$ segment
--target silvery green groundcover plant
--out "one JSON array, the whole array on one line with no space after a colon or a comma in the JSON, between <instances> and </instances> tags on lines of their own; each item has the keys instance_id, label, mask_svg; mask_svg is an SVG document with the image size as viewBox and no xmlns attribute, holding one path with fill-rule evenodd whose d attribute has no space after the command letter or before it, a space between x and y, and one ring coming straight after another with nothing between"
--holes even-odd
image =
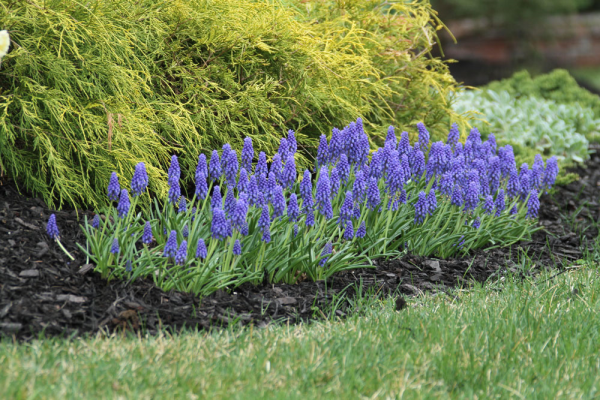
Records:
<instances>
[{"instance_id":1,"label":"silvery green groundcover plant","mask_svg":"<svg viewBox=\"0 0 600 400\"><path fill-rule=\"evenodd\" d=\"M559 104L552 101L529 96L517 98L505 91L497 92L490 90L471 90L459 92L453 106L454 110L460 113L478 110L489 123L484 131L494 133L498 138L527 147L531 147L543 153L555 155L560 159L564 159L569 161L582 162L589 157L589 139L596 139L600 133L600 120L596 118L593 110L588 107L583 107L577 103L571 104Z\"/></svg>"},{"instance_id":2,"label":"silvery green groundcover plant","mask_svg":"<svg viewBox=\"0 0 600 400\"><path fill-rule=\"evenodd\" d=\"M402 132L398 141L393 126L389 128L384 146L370 154L369 142L360 118L341 130L333 128L331 139L321 136L314 168L297 176L295 161L297 148L294 131L289 131L268 164L266 154L261 152L256 160L251 139L246 138L240 155L226 143L219 154L215 149L209 158L200 153L195 174L195 192L190 198L181 194L179 159L174 155L168 172L169 192L167 201L161 204L155 198L152 210L145 215L135 212L137 200L146 194L148 179L144 162L137 165L128 190L122 186L115 172L109 182L107 195L116 205L82 226L87 238L86 246L80 246L104 277L123 279L152 277L158 286L202 294L248 282L296 282L302 279L322 280L341 270L369 265L373 258L398 255L402 251L445 257L485 246L506 246L528 237L534 231L541 193L552 186L558 173L557 159L553 156L545 162L539 154L531 168L525 163L517 170L511 145L497 148L493 134L484 142L477 128L472 130L464 144L459 142L459 129L453 125L446 142L430 142L429 133L423 124L418 124L418 141L411 146L407 132ZM48 234L58 241L59 233L55 218L48 222Z\"/></svg>"}]
</instances>

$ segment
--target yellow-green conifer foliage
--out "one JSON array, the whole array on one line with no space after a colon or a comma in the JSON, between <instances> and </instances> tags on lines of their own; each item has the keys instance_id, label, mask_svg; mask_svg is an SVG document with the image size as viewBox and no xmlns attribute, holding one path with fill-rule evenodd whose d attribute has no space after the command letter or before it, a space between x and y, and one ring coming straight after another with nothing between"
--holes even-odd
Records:
<instances>
[{"instance_id":1,"label":"yellow-green conifer foliage","mask_svg":"<svg viewBox=\"0 0 600 400\"><path fill-rule=\"evenodd\" d=\"M309 2L293 5L267 0L52 0L5 1L0 3L0 29L8 30L12 38L11 50L0 66L0 172L13 178L21 187L43 197L51 206L99 206L106 203L106 187L111 171L117 171L123 184L131 178L136 162L145 161L149 170L151 191L162 196L166 193L166 171L171 153L179 154L184 179L191 184L198 155L230 142L234 148L241 148L243 137L252 136L256 150L273 154L283 134L289 129L297 130L300 150L311 150L319 136L362 115L374 140L385 134L385 127L390 124L403 128L422 120L435 132L447 133L449 115L456 120L445 100L456 85L443 63L428 56L439 24L426 1L383 8L367 0L360 7L341 9L332 1L316 2L311 12Z\"/></svg>"}]
</instances>

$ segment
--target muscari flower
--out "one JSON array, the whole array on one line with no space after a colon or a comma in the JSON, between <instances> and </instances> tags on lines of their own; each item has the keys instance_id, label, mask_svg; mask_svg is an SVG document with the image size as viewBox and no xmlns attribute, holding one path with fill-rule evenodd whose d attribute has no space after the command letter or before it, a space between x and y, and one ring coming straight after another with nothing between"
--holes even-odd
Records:
<instances>
[{"instance_id":1,"label":"muscari flower","mask_svg":"<svg viewBox=\"0 0 600 400\"><path fill-rule=\"evenodd\" d=\"M333 249L332 244L332 242L327 242L324 247L321 254L321 257L331 254ZM329 258L330 257L325 257L319 261L319 266L324 266L328 260Z\"/></svg>"},{"instance_id":2,"label":"muscari flower","mask_svg":"<svg viewBox=\"0 0 600 400\"><path fill-rule=\"evenodd\" d=\"M57 226L55 214L51 214L48 221L46 229L48 235L49 235L51 239L56 240L59 238L59 230Z\"/></svg>"},{"instance_id":3,"label":"muscari flower","mask_svg":"<svg viewBox=\"0 0 600 400\"><path fill-rule=\"evenodd\" d=\"M470 131L465 144L467 143L471 143L475 152L478 151L479 146L482 144L481 134L480 133L476 127L475 127L470 130Z\"/></svg>"},{"instance_id":4,"label":"muscari flower","mask_svg":"<svg viewBox=\"0 0 600 400\"><path fill-rule=\"evenodd\" d=\"M287 213L289 220L295 222L298 218L300 213L296 193L291 193L290 197L288 202Z\"/></svg>"},{"instance_id":5,"label":"muscari flower","mask_svg":"<svg viewBox=\"0 0 600 400\"><path fill-rule=\"evenodd\" d=\"M240 198L236 203L236 207L231 214L231 222L235 228L241 231L245 225L247 216L248 208L248 204L244 198Z\"/></svg>"},{"instance_id":6,"label":"muscari flower","mask_svg":"<svg viewBox=\"0 0 600 400\"><path fill-rule=\"evenodd\" d=\"M329 146L329 162L334 163L342 152L345 150L345 144L343 134L336 128L332 128L332 134ZM324 165L320 165L321 167Z\"/></svg>"},{"instance_id":7,"label":"muscari flower","mask_svg":"<svg viewBox=\"0 0 600 400\"><path fill-rule=\"evenodd\" d=\"M357 127L355 123L351 123L347 130L346 139L346 148L347 158L345 162L355 164L361 157L361 149L360 134Z\"/></svg>"},{"instance_id":8,"label":"muscari flower","mask_svg":"<svg viewBox=\"0 0 600 400\"><path fill-rule=\"evenodd\" d=\"M477 229L479 228L481 223L480 224L480 220L479 217L476 217L473 222L472 224L473 228Z\"/></svg>"},{"instance_id":9,"label":"muscari flower","mask_svg":"<svg viewBox=\"0 0 600 400\"><path fill-rule=\"evenodd\" d=\"M495 135L492 133L491 132L488 136L488 140L487 141L490 145L490 150L492 154L494 154L496 153L497 145Z\"/></svg>"},{"instance_id":10,"label":"muscari flower","mask_svg":"<svg viewBox=\"0 0 600 400\"><path fill-rule=\"evenodd\" d=\"M411 170L412 174L418 179L422 176L425 170L425 157L422 151L418 148L416 144L412 154L413 156L413 160L411 166Z\"/></svg>"},{"instance_id":11,"label":"muscari flower","mask_svg":"<svg viewBox=\"0 0 600 400\"><path fill-rule=\"evenodd\" d=\"M397 139L395 135L395 130L393 126L389 126L387 132L385 143L387 144L388 142L392 143L394 148L397 146Z\"/></svg>"},{"instance_id":12,"label":"muscari flower","mask_svg":"<svg viewBox=\"0 0 600 400\"><path fill-rule=\"evenodd\" d=\"M335 198L336 197L339 190L341 184L339 175L337 167L333 167L331 171L330 177L331 195L331 196Z\"/></svg>"},{"instance_id":13,"label":"muscari flower","mask_svg":"<svg viewBox=\"0 0 600 400\"><path fill-rule=\"evenodd\" d=\"M401 166L399 158L397 156L397 151L393 149L389 165L387 179L387 189L391 197L392 196L402 190L405 180Z\"/></svg>"},{"instance_id":14,"label":"muscari flower","mask_svg":"<svg viewBox=\"0 0 600 400\"><path fill-rule=\"evenodd\" d=\"M338 170L339 176L341 180L345 183L347 182L350 174L350 165L349 165L347 156L343 153L340 157L340 161L338 163L336 167Z\"/></svg>"},{"instance_id":15,"label":"muscari flower","mask_svg":"<svg viewBox=\"0 0 600 400\"><path fill-rule=\"evenodd\" d=\"M377 179L377 180L381 178L383 171L383 153L378 150L372 155L370 166L370 177Z\"/></svg>"},{"instance_id":16,"label":"muscari flower","mask_svg":"<svg viewBox=\"0 0 600 400\"><path fill-rule=\"evenodd\" d=\"M149 181L147 173L144 162L141 162L136 165L134 173L132 179L131 184L132 196L136 197L143 193L146 189Z\"/></svg>"},{"instance_id":17,"label":"muscari flower","mask_svg":"<svg viewBox=\"0 0 600 400\"><path fill-rule=\"evenodd\" d=\"M449 197L452 195L452 191L454 184L454 177L451 171L449 171L445 173L444 174L440 180L439 188L440 186L440 192L444 195Z\"/></svg>"},{"instance_id":18,"label":"muscari flower","mask_svg":"<svg viewBox=\"0 0 600 400\"><path fill-rule=\"evenodd\" d=\"M452 192L451 203L453 205L458 207L462 206L463 200L463 193L462 189L459 185L455 185Z\"/></svg>"},{"instance_id":19,"label":"muscari flower","mask_svg":"<svg viewBox=\"0 0 600 400\"><path fill-rule=\"evenodd\" d=\"M531 188L530 172L528 168L528 163L523 163L520 171L519 178L520 194L521 200L525 200Z\"/></svg>"},{"instance_id":20,"label":"muscari flower","mask_svg":"<svg viewBox=\"0 0 600 400\"><path fill-rule=\"evenodd\" d=\"M228 187L232 189L236 187L236 180L238 172L239 165L238 164L237 152L233 150L227 151L227 156L222 158L222 168L223 166L223 160L226 160L224 167L224 171Z\"/></svg>"},{"instance_id":21,"label":"muscari flower","mask_svg":"<svg viewBox=\"0 0 600 400\"><path fill-rule=\"evenodd\" d=\"M352 240L354 237L354 232L353 225L351 220L348 220L346 224L346 228L343 235L344 239L348 240Z\"/></svg>"},{"instance_id":22,"label":"muscari flower","mask_svg":"<svg viewBox=\"0 0 600 400\"><path fill-rule=\"evenodd\" d=\"M499 189L498 192L495 202L495 209L496 211L494 216L499 217L504 210L505 208L505 194L503 189Z\"/></svg>"},{"instance_id":23,"label":"muscari flower","mask_svg":"<svg viewBox=\"0 0 600 400\"><path fill-rule=\"evenodd\" d=\"M317 152L317 161L316 168L327 165L328 160L329 156L328 149L328 144L326 136L323 133L320 137L320 140Z\"/></svg>"},{"instance_id":24,"label":"muscari flower","mask_svg":"<svg viewBox=\"0 0 600 400\"><path fill-rule=\"evenodd\" d=\"M344 201L340 209L339 216L339 224L342 226L353 217L354 208L353 205L354 201L353 200L353 195L352 191L347 191L345 197Z\"/></svg>"},{"instance_id":25,"label":"muscari flower","mask_svg":"<svg viewBox=\"0 0 600 400\"><path fill-rule=\"evenodd\" d=\"M333 213L330 195L331 191L330 181L328 176L328 172L326 167L322 167L320 173L319 179L317 183L317 187L316 196L318 211L328 219L333 218Z\"/></svg>"},{"instance_id":26,"label":"muscari flower","mask_svg":"<svg viewBox=\"0 0 600 400\"><path fill-rule=\"evenodd\" d=\"M274 194L275 187L277 186L277 180L274 171L270 171L268 179L266 182L265 188L263 191L265 195L265 197L269 202L273 200L272 199Z\"/></svg>"},{"instance_id":27,"label":"muscari flower","mask_svg":"<svg viewBox=\"0 0 600 400\"><path fill-rule=\"evenodd\" d=\"M480 187L479 183L475 181L471 181L468 186L465 195L465 210L470 211L474 210L477 206L479 202L480 191Z\"/></svg>"},{"instance_id":28,"label":"muscari flower","mask_svg":"<svg viewBox=\"0 0 600 400\"><path fill-rule=\"evenodd\" d=\"M297 151L297 142L294 131L290 129L288 132L287 140L289 147L289 154L293 156Z\"/></svg>"},{"instance_id":29,"label":"muscari flower","mask_svg":"<svg viewBox=\"0 0 600 400\"><path fill-rule=\"evenodd\" d=\"M425 126L422 122L417 123L418 135L419 133L418 140L421 149L427 151L429 146L430 136L428 131Z\"/></svg>"},{"instance_id":30,"label":"muscari flower","mask_svg":"<svg viewBox=\"0 0 600 400\"><path fill-rule=\"evenodd\" d=\"M176 253L175 258L175 263L178 265L184 265L186 261L187 257L187 241L183 240L179 248Z\"/></svg>"},{"instance_id":31,"label":"muscari flower","mask_svg":"<svg viewBox=\"0 0 600 400\"><path fill-rule=\"evenodd\" d=\"M366 235L366 226L365 221L362 221L362 222L357 231L356 232L356 237L360 238L364 238Z\"/></svg>"},{"instance_id":32,"label":"muscari flower","mask_svg":"<svg viewBox=\"0 0 600 400\"><path fill-rule=\"evenodd\" d=\"M256 165L255 174L256 176L260 176L262 173L266 177L268 174L267 162L265 153L261 151L259 154L258 160Z\"/></svg>"},{"instance_id":33,"label":"muscari flower","mask_svg":"<svg viewBox=\"0 0 600 400\"><path fill-rule=\"evenodd\" d=\"M222 148L221 159L221 169L222 173L225 173L227 162L228 164L229 158L229 152L232 151L231 145L229 143L225 143Z\"/></svg>"},{"instance_id":34,"label":"muscari flower","mask_svg":"<svg viewBox=\"0 0 600 400\"><path fill-rule=\"evenodd\" d=\"M313 208L312 189L311 174L309 170L305 170L304 172L302 181L300 183L300 193L303 203L304 208Z\"/></svg>"},{"instance_id":35,"label":"muscari flower","mask_svg":"<svg viewBox=\"0 0 600 400\"><path fill-rule=\"evenodd\" d=\"M245 168L241 168L239 176L239 179L237 187L239 193L247 192L248 190L249 181L248 178L248 174Z\"/></svg>"},{"instance_id":36,"label":"muscari flower","mask_svg":"<svg viewBox=\"0 0 600 400\"><path fill-rule=\"evenodd\" d=\"M142 243L146 244L146 245L150 244L153 240L153 238L151 226L149 221L146 221L143 232L142 239Z\"/></svg>"},{"instance_id":37,"label":"muscari flower","mask_svg":"<svg viewBox=\"0 0 600 400\"><path fill-rule=\"evenodd\" d=\"M206 245L203 239L201 237L199 240L198 238L196 253L196 258L198 258L205 259L207 256L207 250Z\"/></svg>"},{"instance_id":38,"label":"muscari flower","mask_svg":"<svg viewBox=\"0 0 600 400\"><path fill-rule=\"evenodd\" d=\"M110 251L112 254L116 254L119 253L120 249L119 243L117 238L114 238L112 243Z\"/></svg>"},{"instance_id":39,"label":"muscari flower","mask_svg":"<svg viewBox=\"0 0 600 400\"><path fill-rule=\"evenodd\" d=\"M206 179L206 176L202 173L195 175L195 181L196 187L195 192L196 196L200 199L205 199L208 193L208 187Z\"/></svg>"},{"instance_id":40,"label":"muscari flower","mask_svg":"<svg viewBox=\"0 0 600 400\"><path fill-rule=\"evenodd\" d=\"M174 184L179 182L180 176L181 170L180 172L180 167L177 156L173 155L171 158L171 163L168 172L168 182L170 185L174 185Z\"/></svg>"},{"instance_id":41,"label":"muscari flower","mask_svg":"<svg viewBox=\"0 0 600 400\"><path fill-rule=\"evenodd\" d=\"M100 224L100 218L99 214L96 214L92 220L91 224L92 228L98 229Z\"/></svg>"},{"instance_id":42,"label":"muscari flower","mask_svg":"<svg viewBox=\"0 0 600 400\"><path fill-rule=\"evenodd\" d=\"M426 198L427 208L427 214L431 216L437 207L437 201L436 194L434 189L430 189L430 191L427 196Z\"/></svg>"},{"instance_id":43,"label":"muscari flower","mask_svg":"<svg viewBox=\"0 0 600 400\"><path fill-rule=\"evenodd\" d=\"M305 225L308 227L311 227L315 225L315 220L314 213L312 207L311 208L307 208L305 209L306 215Z\"/></svg>"},{"instance_id":44,"label":"muscari flower","mask_svg":"<svg viewBox=\"0 0 600 400\"><path fill-rule=\"evenodd\" d=\"M242 247L240 242L239 239L235 241L233 248L233 254L236 255L241 255L242 251Z\"/></svg>"},{"instance_id":45,"label":"muscari flower","mask_svg":"<svg viewBox=\"0 0 600 400\"><path fill-rule=\"evenodd\" d=\"M551 189L555 182L558 175L559 170L556 156L552 156L547 160L546 164L546 168L544 172L543 184L547 189Z\"/></svg>"},{"instance_id":46,"label":"muscari flower","mask_svg":"<svg viewBox=\"0 0 600 400\"><path fill-rule=\"evenodd\" d=\"M208 176L208 172L207 161L206 157L204 154L200 154L198 158L198 161L195 173L195 178L197 178L201 173L205 178Z\"/></svg>"},{"instance_id":47,"label":"muscari flower","mask_svg":"<svg viewBox=\"0 0 600 400\"><path fill-rule=\"evenodd\" d=\"M282 169L283 167L281 155L277 152L273 157L272 162L270 166L269 173L269 178L270 180L273 175L275 179L278 183L280 181Z\"/></svg>"},{"instance_id":48,"label":"muscari flower","mask_svg":"<svg viewBox=\"0 0 600 400\"><path fill-rule=\"evenodd\" d=\"M529 199L527 205L527 211L526 218L537 218L538 216L539 209L540 205L540 202L538 196L538 191L535 189L531 190L531 191L529 195Z\"/></svg>"},{"instance_id":49,"label":"muscari flower","mask_svg":"<svg viewBox=\"0 0 600 400\"><path fill-rule=\"evenodd\" d=\"M367 206L369 210L374 210L379 204L381 200L380 197L380 193L377 181L377 179L371 177L369 181L369 185L367 191Z\"/></svg>"},{"instance_id":50,"label":"muscari flower","mask_svg":"<svg viewBox=\"0 0 600 400\"><path fill-rule=\"evenodd\" d=\"M401 137L398 144L398 148L397 149L400 156L405 155L409 156L407 155L410 153L411 149L408 132L404 131L401 133Z\"/></svg>"},{"instance_id":51,"label":"muscari flower","mask_svg":"<svg viewBox=\"0 0 600 400\"><path fill-rule=\"evenodd\" d=\"M293 229L293 233L294 237L296 237L298 233L298 225L296 224L294 224Z\"/></svg>"},{"instance_id":52,"label":"muscari flower","mask_svg":"<svg viewBox=\"0 0 600 400\"><path fill-rule=\"evenodd\" d=\"M357 202L361 203L364 201L366 193L366 183L364 179L364 175L362 170L358 171L355 175L355 182L354 180L352 191L355 196Z\"/></svg>"},{"instance_id":53,"label":"muscari flower","mask_svg":"<svg viewBox=\"0 0 600 400\"><path fill-rule=\"evenodd\" d=\"M518 213L517 206L515 205L511 208L510 213L512 215L514 215Z\"/></svg>"},{"instance_id":54,"label":"muscari flower","mask_svg":"<svg viewBox=\"0 0 600 400\"><path fill-rule=\"evenodd\" d=\"M244 142L241 158L242 162L242 167L248 172L252 172L252 163L254 155L253 145L251 137L245 137Z\"/></svg>"},{"instance_id":55,"label":"muscari flower","mask_svg":"<svg viewBox=\"0 0 600 400\"><path fill-rule=\"evenodd\" d=\"M259 192L257 180L255 175L254 175L249 178L251 179L250 180L248 186L248 200L250 205L256 205L259 200Z\"/></svg>"},{"instance_id":56,"label":"muscari flower","mask_svg":"<svg viewBox=\"0 0 600 400\"><path fill-rule=\"evenodd\" d=\"M212 181L219 180L221 176L222 173L221 164L217 150L213 150L209 164L209 174L210 178Z\"/></svg>"},{"instance_id":57,"label":"muscari flower","mask_svg":"<svg viewBox=\"0 0 600 400\"><path fill-rule=\"evenodd\" d=\"M236 207L236 199L233 190L229 189L227 192L224 203L224 208L223 208L226 214L226 215L231 216Z\"/></svg>"},{"instance_id":58,"label":"muscari flower","mask_svg":"<svg viewBox=\"0 0 600 400\"><path fill-rule=\"evenodd\" d=\"M267 205L263 206L261 215L258 222L258 226L261 230L263 234L262 239L264 242L269 243L271 239L270 230L271 219L270 218L269 209Z\"/></svg>"},{"instance_id":59,"label":"muscari flower","mask_svg":"<svg viewBox=\"0 0 600 400\"><path fill-rule=\"evenodd\" d=\"M296 180L296 167L295 163L294 156L290 154L287 159L281 177L281 182L284 188L288 188L288 189L292 187Z\"/></svg>"},{"instance_id":60,"label":"muscari flower","mask_svg":"<svg viewBox=\"0 0 600 400\"><path fill-rule=\"evenodd\" d=\"M125 269L127 273L128 272L131 272L133 268L132 269L132 264L131 260L127 260Z\"/></svg>"},{"instance_id":61,"label":"muscari flower","mask_svg":"<svg viewBox=\"0 0 600 400\"><path fill-rule=\"evenodd\" d=\"M177 234L175 230L172 230L166 242L164 249L163 256L166 257L175 257L177 250Z\"/></svg>"},{"instance_id":62,"label":"muscari flower","mask_svg":"<svg viewBox=\"0 0 600 400\"><path fill-rule=\"evenodd\" d=\"M449 132L447 139L447 144L454 148L458 142L460 137L460 134L458 126L456 123L453 123Z\"/></svg>"},{"instance_id":63,"label":"muscari flower","mask_svg":"<svg viewBox=\"0 0 600 400\"><path fill-rule=\"evenodd\" d=\"M510 172L516 169L515 158L513 149L511 145L506 145L499 149L498 155L500 159L500 164L503 176L509 176Z\"/></svg>"},{"instance_id":64,"label":"muscari flower","mask_svg":"<svg viewBox=\"0 0 600 400\"><path fill-rule=\"evenodd\" d=\"M509 197L513 198L517 196L520 192L520 183L517 171L514 167L510 172L509 174L509 178L507 184L507 193Z\"/></svg>"},{"instance_id":65,"label":"muscari flower","mask_svg":"<svg viewBox=\"0 0 600 400\"><path fill-rule=\"evenodd\" d=\"M367 135L363 133L360 138L359 143L360 150L359 153L359 158L357 161L358 165L361 166L365 165L367 161L370 150L370 145L369 140Z\"/></svg>"},{"instance_id":66,"label":"muscari flower","mask_svg":"<svg viewBox=\"0 0 600 400\"><path fill-rule=\"evenodd\" d=\"M112 172L110 180L108 186L108 196L109 200L114 201L118 201L119 199L120 192L121 190L116 172Z\"/></svg>"},{"instance_id":67,"label":"muscari flower","mask_svg":"<svg viewBox=\"0 0 600 400\"><path fill-rule=\"evenodd\" d=\"M184 226L182 230L182 234L184 238L187 238L189 235L189 228L187 224L185 225Z\"/></svg>"},{"instance_id":68,"label":"muscari flower","mask_svg":"<svg viewBox=\"0 0 600 400\"><path fill-rule=\"evenodd\" d=\"M286 138L281 138L280 141L280 145L278 150L278 154L280 154L281 160L283 160L287 159L289 151L289 146L288 142Z\"/></svg>"},{"instance_id":69,"label":"muscari flower","mask_svg":"<svg viewBox=\"0 0 600 400\"><path fill-rule=\"evenodd\" d=\"M211 208L213 209L218 208L222 208L222 198L220 188L218 185L214 187L212 196L211 201Z\"/></svg>"},{"instance_id":70,"label":"muscari flower","mask_svg":"<svg viewBox=\"0 0 600 400\"><path fill-rule=\"evenodd\" d=\"M211 224L211 233L213 238L218 240L222 240L229 236L229 226L228 222L226 218L225 211L219 208L213 208L213 216Z\"/></svg>"},{"instance_id":71,"label":"muscari flower","mask_svg":"<svg viewBox=\"0 0 600 400\"><path fill-rule=\"evenodd\" d=\"M187 202L185 198L185 197L182 196L179 201L178 208L178 213L183 213L187 211Z\"/></svg>"},{"instance_id":72,"label":"muscari flower","mask_svg":"<svg viewBox=\"0 0 600 400\"><path fill-rule=\"evenodd\" d=\"M273 196L273 218L279 217L283 215L285 210L285 200L283 192L283 188L278 184L275 188Z\"/></svg>"},{"instance_id":73,"label":"muscari flower","mask_svg":"<svg viewBox=\"0 0 600 400\"><path fill-rule=\"evenodd\" d=\"M170 183L170 185L168 193L168 198L170 203L172 204L176 204L181 196L181 191L179 181L175 181Z\"/></svg>"},{"instance_id":74,"label":"muscari flower","mask_svg":"<svg viewBox=\"0 0 600 400\"><path fill-rule=\"evenodd\" d=\"M122 189L121 192L119 202L117 206L117 211L118 215L120 218L124 218L128 213L130 208L130 202L128 192L126 189Z\"/></svg>"},{"instance_id":75,"label":"muscari flower","mask_svg":"<svg viewBox=\"0 0 600 400\"><path fill-rule=\"evenodd\" d=\"M491 193L495 193L498 189L500 184L501 174L500 160L498 156L494 156L489 159L488 171L489 169L489 180L491 191Z\"/></svg>"},{"instance_id":76,"label":"muscari flower","mask_svg":"<svg viewBox=\"0 0 600 400\"><path fill-rule=\"evenodd\" d=\"M427 176L428 180L436 174L441 174L444 170L448 161L446 158L446 154L444 150L444 146L443 142L434 142L431 147L429 154L429 158L426 166Z\"/></svg>"},{"instance_id":77,"label":"muscari flower","mask_svg":"<svg viewBox=\"0 0 600 400\"><path fill-rule=\"evenodd\" d=\"M487 195L485 199L485 201L483 205L483 209L485 213L486 214L491 215L493 211L494 207L494 200L492 195Z\"/></svg>"},{"instance_id":78,"label":"muscari flower","mask_svg":"<svg viewBox=\"0 0 600 400\"><path fill-rule=\"evenodd\" d=\"M424 191L420 191L419 193L417 202L415 204L415 216L414 223L417 224L423 223L428 213L428 208L427 199L426 195Z\"/></svg>"}]
</instances>

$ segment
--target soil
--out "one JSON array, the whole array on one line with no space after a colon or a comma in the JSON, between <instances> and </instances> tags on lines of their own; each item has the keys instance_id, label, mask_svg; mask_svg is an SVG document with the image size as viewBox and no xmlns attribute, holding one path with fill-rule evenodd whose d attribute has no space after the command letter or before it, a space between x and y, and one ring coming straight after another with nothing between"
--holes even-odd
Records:
<instances>
[{"instance_id":1,"label":"soil","mask_svg":"<svg viewBox=\"0 0 600 400\"><path fill-rule=\"evenodd\" d=\"M444 260L421 257L409 254L392 261L375 260L376 268L359 269L340 273L327 282L304 282L294 285L281 284L256 286L244 285L231 292L220 291L202 299L186 293L162 291L146 280L129 283L103 280L86 261L75 243L86 243L77 218L84 215L93 216L92 212L70 210L50 211L41 200L20 195L13 181L0 177L0 337L10 340L27 341L43 336L70 337L123 330L154 334L164 329L176 332L186 329L213 329L236 324L253 324L261 328L275 322L294 323L324 318L334 308L334 315L346 316L348 301L358 289L380 295L397 295L397 308L401 310L412 297L426 291L450 294L449 289L494 279L508 271L525 275L544 269L556 269L558 273L570 263L583 257L582 251L599 236L595 225L600 213L600 157L596 154L586 166L572 169L582 180L558 188L553 194L541 198L540 223L545 229L535 233L531 241L518 243L511 248L476 251L464 257ZM71 262L44 231L50 213L55 213L61 232L61 241L76 260ZM523 271L521 262L525 254L534 261L534 268Z\"/></svg>"}]
</instances>

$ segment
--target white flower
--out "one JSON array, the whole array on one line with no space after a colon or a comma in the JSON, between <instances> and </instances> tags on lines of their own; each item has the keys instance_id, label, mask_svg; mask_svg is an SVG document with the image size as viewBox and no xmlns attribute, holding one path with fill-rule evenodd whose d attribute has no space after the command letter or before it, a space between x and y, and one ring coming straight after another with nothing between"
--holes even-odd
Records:
<instances>
[{"instance_id":1,"label":"white flower","mask_svg":"<svg viewBox=\"0 0 600 400\"><path fill-rule=\"evenodd\" d=\"M3 30L1 31L0 32L0 59L5 56L8 52L10 45L10 39L8 31L4 30Z\"/></svg>"}]
</instances>

